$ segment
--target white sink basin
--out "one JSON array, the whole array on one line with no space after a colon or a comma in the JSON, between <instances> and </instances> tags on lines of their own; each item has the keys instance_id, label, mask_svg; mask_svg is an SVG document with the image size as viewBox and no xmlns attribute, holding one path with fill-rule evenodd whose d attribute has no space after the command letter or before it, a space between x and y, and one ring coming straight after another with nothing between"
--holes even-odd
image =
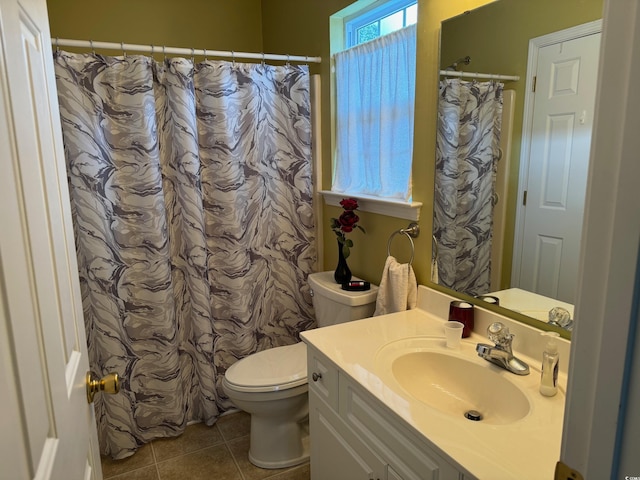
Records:
<instances>
[{"instance_id":1,"label":"white sink basin","mask_svg":"<svg viewBox=\"0 0 640 480\"><path fill-rule=\"evenodd\" d=\"M515 374L501 370L476 356L474 346L463 343L461 350L449 350L444 345L444 340L426 337L404 339L393 342L381 348L376 357L376 368L383 377L393 385L394 383L416 400L447 415L464 420L467 412L474 411L479 413L483 424L500 425L513 423L527 416L531 409L528 397L509 377Z\"/></svg>"}]
</instances>

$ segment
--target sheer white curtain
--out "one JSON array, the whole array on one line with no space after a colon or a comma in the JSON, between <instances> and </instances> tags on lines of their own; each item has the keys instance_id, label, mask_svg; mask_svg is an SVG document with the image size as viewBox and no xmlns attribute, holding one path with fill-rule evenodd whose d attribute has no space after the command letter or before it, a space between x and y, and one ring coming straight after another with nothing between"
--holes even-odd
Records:
<instances>
[{"instance_id":1,"label":"sheer white curtain","mask_svg":"<svg viewBox=\"0 0 640 480\"><path fill-rule=\"evenodd\" d=\"M336 135L337 140L334 176L332 190L353 195L362 194L407 201L411 199L411 168L414 124L416 46L416 26L412 25L396 32L339 53L335 55L337 104Z\"/></svg>"}]
</instances>

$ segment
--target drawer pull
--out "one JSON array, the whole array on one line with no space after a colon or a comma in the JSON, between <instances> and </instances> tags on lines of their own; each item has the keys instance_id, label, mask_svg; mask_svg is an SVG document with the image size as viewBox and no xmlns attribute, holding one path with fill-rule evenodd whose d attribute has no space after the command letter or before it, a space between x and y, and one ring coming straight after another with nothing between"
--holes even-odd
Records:
<instances>
[{"instance_id":1,"label":"drawer pull","mask_svg":"<svg viewBox=\"0 0 640 480\"><path fill-rule=\"evenodd\" d=\"M316 382L320 379L322 378L322 374L320 373L313 372L312 374L312 378L314 382Z\"/></svg>"}]
</instances>

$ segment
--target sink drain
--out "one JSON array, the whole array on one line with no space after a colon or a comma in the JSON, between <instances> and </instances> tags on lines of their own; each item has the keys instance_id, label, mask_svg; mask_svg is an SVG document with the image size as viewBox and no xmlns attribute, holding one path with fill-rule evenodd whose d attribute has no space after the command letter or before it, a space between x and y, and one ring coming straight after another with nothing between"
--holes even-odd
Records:
<instances>
[{"instance_id":1,"label":"sink drain","mask_svg":"<svg viewBox=\"0 0 640 480\"><path fill-rule=\"evenodd\" d=\"M473 421L478 421L482 420L482 414L479 412L475 410L470 410L464 413L465 418L466 418Z\"/></svg>"}]
</instances>

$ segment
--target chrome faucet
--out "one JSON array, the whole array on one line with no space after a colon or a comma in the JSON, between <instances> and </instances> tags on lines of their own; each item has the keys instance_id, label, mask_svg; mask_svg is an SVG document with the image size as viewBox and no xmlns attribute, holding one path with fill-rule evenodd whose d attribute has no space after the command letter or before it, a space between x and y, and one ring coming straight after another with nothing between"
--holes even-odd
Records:
<instances>
[{"instance_id":1,"label":"chrome faucet","mask_svg":"<svg viewBox=\"0 0 640 480\"><path fill-rule=\"evenodd\" d=\"M488 337L495 345L493 346L481 343L477 344L476 349L478 355L488 361L517 375L529 375L529 366L524 362L513 355L512 350L512 342L514 335L509 333L508 328L500 322L494 322L487 328Z\"/></svg>"}]
</instances>

